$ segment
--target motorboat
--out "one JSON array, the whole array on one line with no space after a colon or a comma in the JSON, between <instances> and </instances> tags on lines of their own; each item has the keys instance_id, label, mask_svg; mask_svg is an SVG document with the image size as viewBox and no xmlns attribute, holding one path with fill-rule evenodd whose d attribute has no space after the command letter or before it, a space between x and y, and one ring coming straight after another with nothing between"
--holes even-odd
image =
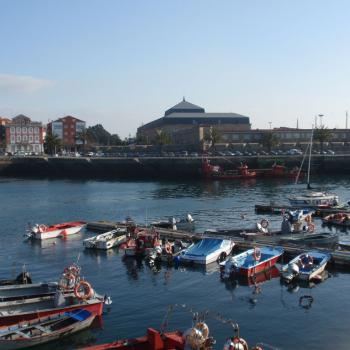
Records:
<instances>
[{"instance_id":1,"label":"motorboat","mask_svg":"<svg viewBox=\"0 0 350 350\"><path fill-rule=\"evenodd\" d=\"M9 350L26 348L44 344L51 341L59 339L63 337L77 332L90 327L95 317L91 312L83 309L77 309L72 311L41 318L38 318L25 323L21 322L13 326L0 328L0 348L3 350Z\"/></svg>"},{"instance_id":2,"label":"motorboat","mask_svg":"<svg viewBox=\"0 0 350 350\"><path fill-rule=\"evenodd\" d=\"M339 198L337 195L331 194L324 192L320 192L308 191L303 194L295 196L292 196L288 198L291 206L301 208L313 208L317 209L321 206L327 206L331 207L337 205L339 202Z\"/></svg>"},{"instance_id":3,"label":"motorboat","mask_svg":"<svg viewBox=\"0 0 350 350\"><path fill-rule=\"evenodd\" d=\"M302 233L307 233L305 232L313 233L315 230L315 226L313 222L312 216L313 212L307 209L300 209L296 210L289 210L285 212L282 219L281 228L281 234Z\"/></svg>"},{"instance_id":4,"label":"motorboat","mask_svg":"<svg viewBox=\"0 0 350 350\"><path fill-rule=\"evenodd\" d=\"M158 228L163 228L175 230L193 231L195 228L195 221L191 215L192 214L188 214L187 213L186 218L181 219L177 219L174 217L169 218L167 221L155 221L151 223L151 226Z\"/></svg>"},{"instance_id":5,"label":"motorboat","mask_svg":"<svg viewBox=\"0 0 350 350\"><path fill-rule=\"evenodd\" d=\"M331 255L327 253L316 251L309 251L299 255L292 260L281 268L282 278L289 282L295 279L297 279L309 281L318 278L322 273L331 257Z\"/></svg>"},{"instance_id":6,"label":"motorboat","mask_svg":"<svg viewBox=\"0 0 350 350\"><path fill-rule=\"evenodd\" d=\"M225 259L231 252L235 244L232 240L216 238L203 238L198 242L187 249L184 252L180 257L180 261L201 264L209 264L216 261L221 261Z\"/></svg>"},{"instance_id":7,"label":"motorboat","mask_svg":"<svg viewBox=\"0 0 350 350\"><path fill-rule=\"evenodd\" d=\"M94 249L98 249L107 250L116 247L125 242L126 242L126 238L127 230L126 228L119 228L90 238L84 239L83 244L84 248Z\"/></svg>"},{"instance_id":8,"label":"motorboat","mask_svg":"<svg viewBox=\"0 0 350 350\"><path fill-rule=\"evenodd\" d=\"M330 225L341 226L346 227L350 227L350 214L348 213L340 213L342 212L338 213L332 214L326 216L323 218L322 219L323 224Z\"/></svg>"},{"instance_id":9,"label":"motorboat","mask_svg":"<svg viewBox=\"0 0 350 350\"><path fill-rule=\"evenodd\" d=\"M48 226L44 224L36 224L28 231L27 237L41 240L60 237L64 237L78 233L86 226L86 222L82 221L76 221L74 222L69 222L51 225Z\"/></svg>"},{"instance_id":10,"label":"motorboat","mask_svg":"<svg viewBox=\"0 0 350 350\"><path fill-rule=\"evenodd\" d=\"M32 284L32 279L30 274L26 271L22 271L20 274L19 273L15 279L0 279L0 286L11 285L28 284Z\"/></svg>"},{"instance_id":11,"label":"motorboat","mask_svg":"<svg viewBox=\"0 0 350 350\"><path fill-rule=\"evenodd\" d=\"M146 231L141 231L136 234L136 238L127 237L126 242L120 245L120 249L124 249L125 256L138 257L143 257L145 256L156 247L161 246L161 241L158 233L154 231L154 232L150 233Z\"/></svg>"},{"instance_id":12,"label":"motorboat","mask_svg":"<svg viewBox=\"0 0 350 350\"><path fill-rule=\"evenodd\" d=\"M324 246L333 246L337 244L339 239L338 235L335 233L328 232L325 232L321 233L307 233L296 235L285 236L280 238L280 242L286 243L290 243L298 245L317 246L315 247Z\"/></svg>"},{"instance_id":13,"label":"motorboat","mask_svg":"<svg viewBox=\"0 0 350 350\"><path fill-rule=\"evenodd\" d=\"M271 268L275 265L279 258L284 252L283 248L279 247L263 247L259 248L255 247L254 249L250 249L244 252L229 258L225 261L220 263L221 277L224 279L230 278L235 275L252 276Z\"/></svg>"}]
</instances>

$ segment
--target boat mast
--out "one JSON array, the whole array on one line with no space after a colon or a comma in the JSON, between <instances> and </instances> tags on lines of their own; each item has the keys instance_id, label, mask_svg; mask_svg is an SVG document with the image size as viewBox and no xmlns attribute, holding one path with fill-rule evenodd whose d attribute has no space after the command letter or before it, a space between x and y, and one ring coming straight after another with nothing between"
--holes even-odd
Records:
<instances>
[{"instance_id":1,"label":"boat mast","mask_svg":"<svg viewBox=\"0 0 350 350\"><path fill-rule=\"evenodd\" d=\"M309 151L309 159L308 164L307 181L307 189L311 189L310 182L310 176L311 160L312 151L313 137L313 133L314 129L312 125L311 137Z\"/></svg>"}]
</instances>

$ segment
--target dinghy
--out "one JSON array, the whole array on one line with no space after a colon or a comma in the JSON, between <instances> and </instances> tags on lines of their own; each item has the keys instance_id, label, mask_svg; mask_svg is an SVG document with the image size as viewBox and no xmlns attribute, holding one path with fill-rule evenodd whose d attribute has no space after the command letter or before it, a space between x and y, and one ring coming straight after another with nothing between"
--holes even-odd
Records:
<instances>
[{"instance_id":1,"label":"dinghy","mask_svg":"<svg viewBox=\"0 0 350 350\"><path fill-rule=\"evenodd\" d=\"M33 238L41 240L55 238L60 237L64 237L78 233L86 226L86 222L81 221L71 222L56 224L48 226L44 224L37 224L32 227L29 231L30 231L26 236L29 238Z\"/></svg>"},{"instance_id":2,"label":"dinghy","mask_svg":"<svg viewBox=\"0 0 350 350\"><path fill-rule=\"evenodd\" d=\"M295 279L297 279L309 281L316 278L317 279L322 273L325 269L327 263L331 258L330 254L316 251L309 251L309 252L301 254L282 267L281 271L282 275L282 278L289 282Z\"/></svg>"},{"instance_id":3,"label":"dinghy","mask_svg":"<svg viewBox=\"0 0 350 350\"><path fill-rule=\"evenodd\" d=\"M232 240L213 238L204 238L197 243L185 250L184 252L180 257L180 261L202 264L209 264L218 260L222 261L230 254L234 246L234 242Z\"/></svg>"}]
</instances>

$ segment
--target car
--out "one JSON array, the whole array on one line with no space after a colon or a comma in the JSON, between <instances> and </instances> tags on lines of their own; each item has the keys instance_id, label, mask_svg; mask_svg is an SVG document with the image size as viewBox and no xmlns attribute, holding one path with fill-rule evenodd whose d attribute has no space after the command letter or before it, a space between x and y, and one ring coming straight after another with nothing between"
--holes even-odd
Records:
<instances>
[{"instance_id":1,"label":"car","mask_svg":"<svg viewBox=\"0 0 350 350\"><path fill-rule=\"evenodd\" d=\"M259 153L262 155L267 155L269 154L265 151L263 150Z\"/></svg>"},{"instance_id":2,"label":"car","mask_svg":"<svg viewBox=\"0 0 350 350\"><path fill-rule=\"evenodd\" d=\"M235 154L237 156L243 156L243 153L239 151L236 151Z\"/></svg>"},{"instance_id":3,"label":"car","mask_svg":"<svg viewBox=\"0 0 350 350\"><path fill-rule=\"evenodd\" d=\"M335 152L332 150L327 150L327 152L326 150L327 154L331 155L335 155Z\"/></svg>"},{"instance_id":4,"label":"car","mask_svg":"<svg viewBox=\"0 0 350 350\"><path fill-rule=\"evenodd\" d=\"M93 152L89 152L88 151L87 156L90 157L94 156L94 153Z\"/></svg>"},{"instance_id":5,"label":"car","mask_svg":"<svg viewBox=\"0 0 350 350\"><path fill-rule=\"evenodd\" d=\"M198 157L198 153L196 152L192 152L191 151L190 156L194 157Z\"/></svg>"}]
</instances>

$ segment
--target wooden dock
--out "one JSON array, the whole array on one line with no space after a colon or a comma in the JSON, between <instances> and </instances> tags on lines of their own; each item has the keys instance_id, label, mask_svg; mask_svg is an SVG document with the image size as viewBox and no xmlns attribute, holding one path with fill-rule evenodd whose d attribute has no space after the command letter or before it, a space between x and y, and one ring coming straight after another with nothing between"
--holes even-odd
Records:
<instances>
[{"instance_id":1,"label":"wooden dock","mask_svg":"<svg viewBox=\"0 0 350 350\"><path fill-rule=\"evenodd\" d=\"M314 246L312 247L305 246L288 243L280 244L280 236L259 236L249 240L238 236L218 234L208 232L206 233L197 233L185 231L160 228L155 229L162 239L174 240L179 239L187 241L197 241L205 237L229 239L234 240L236 249L242 251L256 247L270 246L269 247L279 246L283 248L285 252L290 258L307 251L315 249L331 254L330 264L339 267L350 269L350 251L343 250L329 249ZM101 231L105 232L120 227L125 227L125 223L109 221L97 221L95 222L91 222L87 224L87 229L95 231ZM137 226L141 230L149 230L151 227L141 226Z\"/></svg>"}]
</instances>

